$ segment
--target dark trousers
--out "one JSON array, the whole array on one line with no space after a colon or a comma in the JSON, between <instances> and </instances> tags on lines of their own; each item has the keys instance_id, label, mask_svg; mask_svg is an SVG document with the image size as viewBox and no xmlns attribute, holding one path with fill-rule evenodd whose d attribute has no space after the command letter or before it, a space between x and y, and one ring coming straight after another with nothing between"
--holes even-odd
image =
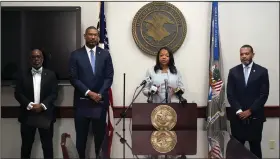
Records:
<instances>
[{"instance_id":1,"label":"dark trousers","mask_svg":"<svg viewBox=\"0 0 280 159\"><path fill-rule=\"evenodd\" d=\"M248 141L250 146L250 151L256 156L261 159L262 159L261 143L262 137L263 126L263 122L258 120L251 119L249 123L245 124L243 123L245 122L241 122L235 123L237 122L231 123L231 126L232 136L242 144L244 145L246 141Z\"/></svg>"},{"instance_id":2,"label":"dark trousers","mask_svg":"<svg viewBox=\"0 0 280 159\"><path fill-rule=\"evenodd\" d=\"M87 139L89 130L90 122L92 125L92 131L94 136L95 150L96 156L100 155L99 154L106 131L105 132L106 126L106 118L96 119L89 118L81 116L76 116L75 119L76 139L76 147L79 154L80 159L84 159L85 158L85 154Z\"/></svg>"},{"instance_id":3,"label":"dark trousers","mask_svg":"<svg viewBox=\"0 0 280 159\"><path fill-rule=\"evenodd\" d=\"M34 140L37 128L36 127L32 127L25 124L21 124L20 130L21 132L22 143L21 148L21 158L28 159L26 158L30 158L32 147ZM42 145L43 153L45 159L52 159L53 157L53 141L52 143L53 137L53 123L52 123L49 129L44 129L38 128L41 142Z\"/></svg>"}]
</instances>

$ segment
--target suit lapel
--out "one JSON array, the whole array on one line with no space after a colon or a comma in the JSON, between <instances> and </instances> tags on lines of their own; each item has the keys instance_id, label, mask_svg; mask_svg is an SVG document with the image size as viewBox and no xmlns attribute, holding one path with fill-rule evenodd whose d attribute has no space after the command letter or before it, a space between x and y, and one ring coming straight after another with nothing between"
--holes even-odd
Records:
<instances>
[{"instance_id":1,"label":"suit lapel","mask_svg":"<svg viewBox=\"0 0 280 159\"><path fill-rule=\"evenodd\" d=\"M30 94L34 102L34 91L33 80L33 76L31 72L31 70L30 68L28 72L27 73L26 79L27 78L26 80L27 88L30 88Z\"/></svg>"},{"instance_id":2,"label":"suit lapel","mask_svg":"<svg viewBox=\"0 0 280 159\"><path fill-rule=\"evenodd\" d=\"M254 62L253 64L248 78L247 85L252 81L253 78L254 80L256 73L256 66Z\"/></svg>"},{"instance_id":3,"label":"suit lapel","mask_svg":"<svg viewBox=\"0 0 280 159\"><path fill-rule=\"evenodd\" d=\"M100 55L101 51L101 48L96 46L95 61L95 72L94 74L92 68L88 54L86 50L85 46L83 47L82 60L85 61L85 65L87 65L86 68L90 68L91 73L94 75L96 75L98 73L98 69L100 64L99 61L101 60L99 60L101 57L101 53Z\"/></svg>"},{"instance_id":4,"label":"suit lapel","mask_svg":"<svg viewBox=\"0 0 280 159\"><path fill-rule=\"evenodd\" d=\"M101 48L100 47L96 47L96 54L95 58L96 56L95 61L95 74L99 73L98 72L98 68L100 68L99 65L100 63L99 62L101 57L100 52L101 54Z\"/></svg>"},{"instance_id":5,"label":"suit lapel","mask_svg":"<svg viewBox=\"0 0 280 159\"><path fill-rule=\"evenodd\" d=\"M90 72L92 72L90 73L94 75L93 72L89 57L87 52L85 46L83 48L82 57L82 61L86 62L84 63L86 66L87 69L88 67Z\"/></svg>"},{"instance_id":6,"label":"suit lapel","mask_svg":"<svg viewBox=\"0 0 280 159\"><path fill-rule=\"evenodd\" d=\"M44 88L47 76L48 75L44 68L43 68L41 76L41 80L40 91L40 100L41 100L43 96Z\"/></svg>"},{"instance_id":7,"label":"suit lapel","mask_svg":"<svg viewBox=\"0 0 280 159\"><path fill-rule=\"evenodd\" d=\"M241 81L242 85L245 87L246 86L244 73L243 66L241 63L238 68L238 72L240 76L241 78L242 76Z\"/></svg>"}]
</instances>

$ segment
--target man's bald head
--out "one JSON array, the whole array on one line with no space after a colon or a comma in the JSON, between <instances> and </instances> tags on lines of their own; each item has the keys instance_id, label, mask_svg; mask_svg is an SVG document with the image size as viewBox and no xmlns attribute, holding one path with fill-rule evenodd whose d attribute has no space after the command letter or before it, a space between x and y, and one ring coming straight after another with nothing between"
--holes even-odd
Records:
<instances>
[{"instance_id":1,"label":"man's bald head","mask_svg":"<svg viewBox=\"0 0 280 159\"><path fill-rule=\"evenodd\" d=\"M30 62L32 67L36 69L38 69L42 67L43 61L43 55L41 50L37 49L33 49L31 52L31 56L30 60L31 58Z\"/></svg>"},{"instance_id":2,"label":"man's bald head","mask_svg":"<svg viewBox=\"0 0 280 159\"><path fill-rule=\"evenodd\" d=\"M38 53L42 55L43 57L43 54L41 50L37 49L33 49L31 52L31 57L34 51L34 53Z\"/></svg>"}]
</instances>

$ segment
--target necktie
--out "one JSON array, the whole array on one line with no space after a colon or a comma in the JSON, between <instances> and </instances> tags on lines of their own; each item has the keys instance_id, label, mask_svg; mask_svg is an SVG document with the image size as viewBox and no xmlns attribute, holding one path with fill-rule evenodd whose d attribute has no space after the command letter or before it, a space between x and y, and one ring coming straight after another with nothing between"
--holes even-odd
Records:
<instances>
[{"instance_id":1,"label":"necktie","mask_svg":"<svg viewBox=\"0 0 280 159\"><path fill-rule=\"evenodd\" d=\"M247 86L247 83L249 75L249 67L247 65L245 68L244 66L244 71L245 83Z\"/></svg>"},{"instance_id":2,"label":"necktie","mask_svg":"<svg viewBox=\"0 0 280 159\"><path fill-rule=\"evenodd\" d=\"M39 74L43 73L42 72L41 69L37 70L33 69L31 70L32 74L32 75Z\"/></svg>"},{"instance_id":3,"label":"necktie","mask_svg":"<svg viewBox=\"0 0 280 159\"><path fill-rule=\"evenodd\" d=\"M94 51L92 50L90 50L91 62L91 64L92 68L94 74L95 72L95 60Z\"/></svg>"}]
</instances>

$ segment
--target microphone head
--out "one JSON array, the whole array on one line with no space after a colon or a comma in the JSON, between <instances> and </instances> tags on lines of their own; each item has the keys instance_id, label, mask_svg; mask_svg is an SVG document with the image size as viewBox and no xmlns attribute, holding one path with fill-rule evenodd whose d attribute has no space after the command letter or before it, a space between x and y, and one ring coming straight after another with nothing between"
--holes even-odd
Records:
<instances>
[{"instance_id":1,"label":"microphone head","mask_svg":"<svg viewBox=\"0 0 280 159\"><path fill-rule=\"evenodd\" d=\"M153 95L156 91L157 92L158 89L156 85L152 85L151 89L150 90L150 91Z\"/></svg>"},{"instance_id":2,"label":"microphone head","mask_svg":"<svg viewBox=\"0 0 280 159\"><path fill-rule=\"evenodd\" d=\"M142 81L143 82L139 85L141 86L151 82L151 77L146 77L146 79Z\"/></svg>"},{"instance_id":3,"label":"microphone head","mask_svg":"<svg viewBox=\"0 0 280 159\"><path fill-rule=\"evenodd\" d=\"M173 91L177 94L183 94L184 93L182 89L178 87Z\"/></svg>"},{"instance_id":4,"label":"microphone head","mask_svg":"<svg viewBox=\"0 0 280 159\"><path fill-rule=\"evenodd\" d=\"M146 80L147 83L150 83L151 81L151 77L147 77Z\"/></svg>"}]
</instances>

